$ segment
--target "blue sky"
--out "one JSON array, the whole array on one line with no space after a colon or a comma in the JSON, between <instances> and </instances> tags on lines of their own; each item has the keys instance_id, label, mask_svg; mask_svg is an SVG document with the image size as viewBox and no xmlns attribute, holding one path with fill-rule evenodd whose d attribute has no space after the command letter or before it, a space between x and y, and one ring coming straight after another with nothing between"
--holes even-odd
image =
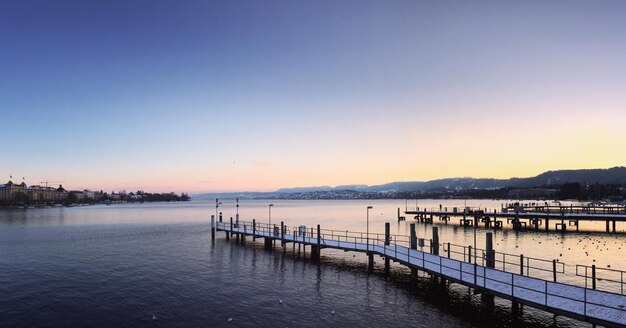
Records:
<instances>
[{"instance_id":1,"label":"blue sky","mask_svg":"<svg viewBox=\"0 0 626 328\"><path fill-rule=\"evenodd\" d=\"M502 177L534 175L548 169L623 166L626 111L626 3L619 1L526 1L522 2L372 1L4 1L0 2L0 121L7 130L0 140L2 175L26 176L28 184L58 179L75 188L133 189L191 191L262 190L304 185L373 184L399 180L422 180L455 176ZM487 159L477 154L492 154Z\"/></svg>"}]
</instances>

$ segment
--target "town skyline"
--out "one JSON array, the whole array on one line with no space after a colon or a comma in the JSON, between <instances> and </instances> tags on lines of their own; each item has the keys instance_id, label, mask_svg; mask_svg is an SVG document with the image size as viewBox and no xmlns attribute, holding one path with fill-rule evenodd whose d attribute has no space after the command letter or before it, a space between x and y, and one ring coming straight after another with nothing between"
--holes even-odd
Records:
<instances>
[{"instance_id":1,"label":"town skyline","mask_svg":"<svg viewBox=\"0 0 626 328\"><path fill-rule=\"evenodd\" d=\"M364 184L356 182L338 185L282 186L278 188L269 190L243 190L207 191L202 190L190 192L195 195L228 194L247 193L266 193L299 192L331 190L357 190L374 189L385 190L384 186L391 185L404 185L403 190L415 183L426 184L430 183L441 184L451 183L456 186L454 180L459 180L459 186L472 184L476 181L480 184L472 188L483 189L501 188L507 186L506 181L518 180L514 184L518 184L524 181L535 181L525 184L524 188L535 187L540 187L567 182L573 182L594 184L621 185L625 184L624 177L624 165L605 168L564 169L556 170L550 170L531 176L514 176L502 178L488 177L470 177L466 176L448 177L426 180L408 180L388 181L378 184ZM132 187L128 188L124 187L108 189L102 188L90 188L78 187L72 189L83 191L98 191L110 190L112 194L118 193L123 194L137 192L149 192L166 193L162 190L155 191ZM22 177L21 182L30 187L42 189L55 189L53 182L58 183L58 188L63 188L62 181L40 181L36 184L25 184L26 178ZM170 187L167 193L174 193L189 194L189 191L172 191ZM17 184L21 181L15 180L11 174L8 181ZM465 186L461 189L471 188L469 186ZM557 179L551 184L552 179ZM421 188L417 187L416 191Z\"/></svg>"},{"instance_id":2,"label":"town skyline","mask_svg":"<svg viewBox=\"0 0 626 328\"><path fill-rule=\"evenodd\" d=\"M452 177L501 178L532 176L548 170L624 166L626 83L625 3L616 0L603 3L562 1L521 3L489 2L313 2L265 1L261 3L208 1L179 3L107 2L96 5L81 1L25 1L3 2L0 6L0 29L3 36L0 77L0 122L17 132L0 140L3 151L0 172L34 181L58 180L78 188L91 188L186 192L268 191L286 187L354 184L380 184L392 181L427 180Z\"/></svg>"}]
</instances>

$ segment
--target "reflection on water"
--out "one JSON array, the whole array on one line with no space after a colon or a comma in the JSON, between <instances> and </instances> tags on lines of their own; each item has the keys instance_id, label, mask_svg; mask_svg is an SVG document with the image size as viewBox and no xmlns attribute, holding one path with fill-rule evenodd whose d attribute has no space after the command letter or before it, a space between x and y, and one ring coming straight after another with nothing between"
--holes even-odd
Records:
<instances>
[{"instance_id":1,"label":"reflection on water","mask_svg":"<svg viewBox=\"0 0 626 328\"><path fill-rule=\"evenodd\" d=\"M207 223L216 210L212 203L186 203L121 205L0 211L0 321L3 326L204 326L319 326L523 326L587 326L577 321L559 317L526 307L520 316L511 316L510 302L496 299L493 309L483 306L479 296L470 295L468 288L453 284L445 287L425 276L412 280L407 268L393 265L391 279L384 279L380 258L373 275L367 274L366 256L360 254L324 249L320 265L313 264L290 245L283 251L279 246L273 253L262 250L262 243L242 245L225 241L222 235L212 244ZM523 233L506 229L495 232L494 245L498 250L540 257L554 257L573 263L620 266L624 264L619 257L624 235L591 234ZM365 209L368 204L375 207L370 213L370 229L382 233L385 221L392 222L392 233L408 234L409 221L397 223L395 219L397 208L404 207L404 201L273 201L272 222L283 221L290 226L321 224L323 228L365 230ZM440 239L463 245L473 244L473 230L452 224L440 226ZM256 219L265 222L269 214L266 200L241 202L240 212L242 220ZM226 217L235 216L234 203L226 202L219 207ZM418 235L429 239L432 225L418 223ZM481 202L467 206L499 206L500 202ZM419 206L438 206L440 201L421 201ZM484 243L484 229L477 229L478 244Z\"/></svg>"}]
</instances>

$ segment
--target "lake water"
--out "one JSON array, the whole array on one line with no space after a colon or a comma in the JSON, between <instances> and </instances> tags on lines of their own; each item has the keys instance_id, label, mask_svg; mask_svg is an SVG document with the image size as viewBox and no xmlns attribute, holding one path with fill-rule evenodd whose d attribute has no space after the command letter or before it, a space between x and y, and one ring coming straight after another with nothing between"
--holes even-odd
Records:
<instances>
[{"instance_id":1,"label":"lake water","mask_svg":"<svg viewBox=\"0 0 626 328\"><path fill-rule=\"evenodd\" d=\"M409 326L432 327L533 326L584 327L588 324L525 307L520 316L511 316L510 302L496 299L495 308L483 307L478 296L472 296L468 288L454 284L444 287L423 276L412 280L405 267L393 265L391 278L385 278L379 258L373 274L367 274L366 255L325 249L319 265L293 251L291 245L284 250L278 246L273 252L265 251L261 240L244 246L225 239L222 233L212 242L209 229L210 215L215 213L215 204L210 202L135 204L0 211L0 327L43 326L58 327L77 326L118 327L122 326L283 327L398 327ZM494 232L494 247L499 251L558 260L569 265L584 264L626 269L623 257L624 234L609 235L597 232L560 234L554 233L516 232L506 229ZM320 224L322 228L365 232L366 206L373 205L370 215L370 232L384 232L384 222L391 222L392 234L407 234L410 221L397 223L397 207L404 209L405 200L341 201L294 201L272 200L271 220L275 223L282 221L291 226ZM440 241L464 245L473 245L473 228L461 228L453 220L448 226L439 223ZM269 214L268 201L241 201L239 211L241 219L267 222ZM419 207L464 206L463 201L419 200ZM235 202L225 201L219 209L227 219L236 215ZM417 223L418 237L430 238L433 225ZM467 206L500 207L501 201L468 201ZM483 247L485 229L476 229L477 245ZM590 225L584 229L602 230L603 226Z\"/></svg>"}]
</instances>

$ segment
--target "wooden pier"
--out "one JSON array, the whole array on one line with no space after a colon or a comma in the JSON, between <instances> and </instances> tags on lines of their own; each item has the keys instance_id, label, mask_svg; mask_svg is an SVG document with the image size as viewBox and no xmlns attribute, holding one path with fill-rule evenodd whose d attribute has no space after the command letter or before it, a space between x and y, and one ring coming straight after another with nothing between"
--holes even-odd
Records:
<instances>
[{"instance_id":1,"label":"wooden pier","mask_svg":"<svg viewBox=\"0 0 626 328\"><path fill-rule=\"evenodd\" d=\"M612 207L604 211L600 211L595 208L585 208L585 209L570 207L560 207L561 211L556 211L556 208L534 206L532 207L517 208L513 211L508 207L503 207L500 211L480 209L439 207L439 209L425 209L405 210L405 215L412 216L417 222L432 223L437 219L447 224L454 218L458 219L459 225L467 227L482 224L486 228L502 228L507 224L515 230L527 229L537 231L543 230L548 231L552 230L564 232L569 229L579 231L579 223L584 221L591 222L603 222L607 233L617 233L617 222L626 222L626 213L624 213L623 207L617 208Z\"/></svg>"},{"instance_id":2,"label":"wooden pier","mask_svg":"<svg viewBox=\"0 0 626 328\"><path fill-rule=\"evenodd\" d=\"M565 264L556 260L547 260L497 252L493 248L492 233L487 233L485 249L481 249L439 242L437 227L433 227L433 236L428 239L416 237L414 222L410 226L410 236L390 234L389 223L385 223L385 234L355 232L323 229L318 224L315 228L301 226L296 228L290 228L283 224L271 226L254 221L217 222L211 217L211 232L213 239L218 231L225 231L227 239L233 238L245 245L247 238L255 239L262 238L266 249L271 250L278 244L286 251L290 242L294 253L296 246L306 254L306 247L309 246L311 259L318 261L324 248L364 253L367 257L369 271L374 268L374 256L384 257L384 270L388 275L391 261L407 266L414 273L422 271L440 279L469 287L477 294L482 294L487 298L495 296L510 300L515 308L522 304L596 324L614 327L626 326L626 296L624 292L624 271L600 268L593 266L576 265L574 276L580 278L585 283L575 284L559 282L566 276L571 278L573 273L567 272Z\"/></svg>"}]
</instances>

